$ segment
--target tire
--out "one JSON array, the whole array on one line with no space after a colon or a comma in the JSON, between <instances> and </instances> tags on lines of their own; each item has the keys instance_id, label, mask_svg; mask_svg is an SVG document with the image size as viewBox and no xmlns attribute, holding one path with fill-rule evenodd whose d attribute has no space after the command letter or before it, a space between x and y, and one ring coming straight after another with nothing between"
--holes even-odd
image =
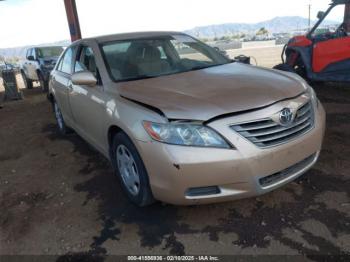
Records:
<instances>
[{"instance_id":1,"label":"tire","mask_svg":"<svg viewBox=\"0 0 350 262\"><path fill-rule=\"evenodd\" d=\"M47 92L48 90L48 81L44 79L44 78L41 72L36 73L38 74L39 82L40 82L40 86L43 92Z\"/></svg>"},{"instance_id":2,"label":"tire","mask_svg":"<svg viewBox=\"0 0 350 262\"><path fill-rule=\"evenodd\" d=\"M155 202L150 188L148 175L142 160L136 148L128 136L124 132L119 132L113 138L111 154L114 171L120 181L122 187L129 200L136 205L141 207L145 206L150 205Z\"/></svg>"},{"instance_id":3,"label":"tire","mask_svg":"<svg viewBox=\"0 0 350 262\"><path fill-rule=\"evenodd\" d=\"M272 68L277 70L289 72L296 73L296 72L293 67L287 64L279 64L275 66Z\"/></svg>"},{"instance_id":4,"label":"tire","mask_svg":"<svg viewBox=\"0 0 350 262\"><path fill-rule=\"evenodd\" d=\"M297 66L296 64L295 71L296 73L307 81L309 81L308 77L307 76L307 72L306 67L302 61L298 61Z\"/></svg>"},{"instance_id":5,"label":"tire","mask_svg":"<svg viewBox=\"0 0 350 262\"><path fill-rule=\"evenodd\" d=\"M24 72L20 73L22 74L23 81L26 89L32 89L33 87L33 82L29 79L27 78Z\"/></svg>"},{"instance_id":6,"label":"tire","mask_svg":"<svg viewBox=\"0 0 350 262\"><path fill-rule=\"evenodd\" d=\"M55 116L56 121L58 129L59 132L63 135L65 135L71 133L71 129L67 126L63 118L63 116L59 107L56 101L57 100L53 100L52 105L53 105L53 109Z\"/></svg>"}]
</instances>

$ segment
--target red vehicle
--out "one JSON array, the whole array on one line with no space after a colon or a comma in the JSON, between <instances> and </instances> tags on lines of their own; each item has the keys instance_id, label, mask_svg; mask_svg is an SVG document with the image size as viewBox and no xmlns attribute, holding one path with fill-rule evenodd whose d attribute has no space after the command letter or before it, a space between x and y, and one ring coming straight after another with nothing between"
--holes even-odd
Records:
<instances>
[{"instance_id":1,"label":"red vehicle","mask_svg":"<svg viewBox=\"0 0 350 262\"><path fill-rule=\"evenodd\" d=\"M273 68L285 71L296 72L304 78L310 81L323 81L350 82L350 0L333 0L326 12L319 12L317 16L319 20L311 30L305 35L293 37L283 49L282 58L283 63L276 66ZM335 25L325 19L331 14L333 16L338 14L342 15L344 12L344 17L343 22Z\"/></svg>"}]
</instances>

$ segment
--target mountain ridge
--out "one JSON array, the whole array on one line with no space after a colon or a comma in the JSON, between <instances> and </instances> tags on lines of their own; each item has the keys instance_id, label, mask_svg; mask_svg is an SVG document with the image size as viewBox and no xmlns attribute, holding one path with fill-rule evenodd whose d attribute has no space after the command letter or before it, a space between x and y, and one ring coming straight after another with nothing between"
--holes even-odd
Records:
<instances>
[{"instance_id":1,"label":"mountain ridge","mask_svg":"<svg viewBox=\"0 0 350 262\"><path fill-rule=\"evenodd\" d=\"M256 33L259 29L264 27L266 29L271 33L280 33L293 31L298 30L303 30L308 28L309 20L306 18L298 16L284 16L282 17L278 16L269 20L263 21L256 23L231 23L217 24L202 26L195 27L184 32L197 37L205 38L209 38L220 37L228 35L232 35L240 33ZM324 21L324 25L328 25L338 23L333 21ZM311 27L316 23L316 20L311 20Z\"/></svg>"},{"instance_id":2,"label":"mountain ridge","mask_svg":"<svg viewBox=\"0 0 350 262\"><path fill-rule=\"evenodd\" d=\"M263 27L269 31L269 33L273 33L290 32L294 30L300 30L308 28L308 19L298 16L285 16L281 17L277 16L277 17L264 21L256 23L231 23L217 24L202 26L198 26L188 30L185 30L184 32L199 38L209 38L220 37L228 35L232 35L240 33L249 33L253 34ZM7 57L24 57L27 49L35 45L27 45L25 46L16 47L10 48L0 48L0 55ZM53 45L69 45L70 41L68 40L57 41L57 42L38 45L34 46ZM324 21L328 25L337 23L338 22L332 21ZM313 20L312 25L317 21Z\"/></svg>"}]
</instances>

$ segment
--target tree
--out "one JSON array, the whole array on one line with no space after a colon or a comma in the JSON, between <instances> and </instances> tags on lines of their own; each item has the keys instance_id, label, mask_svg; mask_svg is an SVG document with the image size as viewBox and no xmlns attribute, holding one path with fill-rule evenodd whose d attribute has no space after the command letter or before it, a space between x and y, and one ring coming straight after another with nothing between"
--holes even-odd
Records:
<instances>
[{"instance_id":1,"label":"tree","mask_svg":"<svg viewBox=\"0 0 350 262\"><path fill-rule=\"evenodd\" d=\"M269 32L265 27L261 27L263 28L260 28L256 34L257 35L268 35L269 33Z\"/></svg>"},{"instance_id":2,"label":"tree","mask_svg":"<svg viewBox=\"0 0 350 262\"><path fill-rule=\"evenodd\" d=\"M2 55L0 55L0 62L4 62L5 61L5 57Z\"/></svg>"},{"instance_id":3,"label":"tree","mask_svg":"<svg viewBox=\"0 0 350 262\"><path fill-rule=\"evenodd\" d=\"M230 40L230 37L228 36L223 36L218 39L222 41L229 40Z\"/></svg>"}]
</instances>

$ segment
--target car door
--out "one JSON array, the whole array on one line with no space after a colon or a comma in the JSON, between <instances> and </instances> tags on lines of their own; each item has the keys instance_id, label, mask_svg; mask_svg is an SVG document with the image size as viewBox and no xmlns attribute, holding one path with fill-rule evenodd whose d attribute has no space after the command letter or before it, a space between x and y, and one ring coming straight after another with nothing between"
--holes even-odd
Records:
<instances>
[{"instance_id":1,"label":"car door","mask_svg":"<svg viewBox=\"0 0 350 262\"><path fill-rule=\"evenodd\" d=\"M106 111L105 106L106 96L103 90L103 86L95 60L95 54L92 48L84 44L77 49L74 66L74 72L89 71L93 73L97 80L97 85L93 87L84 85L72 85L69 95L69 100L71 107L73 117L77 128L82 136L102 152L103 150L103 143L106 135L102 126L103 121L101 120L105 117Z\"/></svg>"},{"instance_id":2,"label":"car door","mask_svg":"<svg viewBox=\"0 0 350 262\"><path fill-rule=\"evenodd\" d=\"M36 65L37 61L36 60L36 55L35 48L32 48L30 54L30 56L34 59L27 61L29 62L28 69L30 77L30 79L35 80L37 80L36 67L37 69Z\"/></svg>"},{"instance_id":3,"label":"car door","mask_svg":"<svg viewBox=\"0 0 350 262\"><path fill-rule=\"evenodd\" d=\"M29 57L31 56L32 48L30 48L29 50L28 48L26 55L26 59L23 65L23 70L27 78L31 79L30 68L30 62Z\"/></svg>"},{"instance_id":4,"label":"car door","mask_svg":"<svg viewBox=\"0 0 350 262\"><path fill-rule=\"evenodd\" d=\"M74 122L72 119L72 115L70 106L69 101L69 93L71 86L71 76L73 68L73 55L75 51L75 46L66 49L57 66L56 69L52 75L51 80L52 84L54 88L54 95L57 102L61 110L64 119L68 125L74 128Z\"/></svg>"},{"instance_id":5,"label":"car door","mask_svg":"<svg viewBox=\"0 0 350 262\"><path fill-rule=\"evenodd\" d=\"M350 28L348 28L347 10L345 13L344 22L335 22L330 25L326 22L336 17L339 19L339 16L344 14L344 5L340 4L332 8L330 12L313 33L315 40L313 47L312 62L312 68L314 73L328 74L331 73L343 74L350 73Z\"/></svg>"},{"instance_id":6,"label":"car door","mask_svg":"<svg viewBox=\"0 0 350 262\"><path fill-rule=\"evenodd\" d=\"M313 70L315 73L326 72L324 71L331 72L335 72L350 71L349 67L350 63L350 36L343 36L345 37L325 41L314 44L313 51Z\"/></svg>"}]
</instances>

